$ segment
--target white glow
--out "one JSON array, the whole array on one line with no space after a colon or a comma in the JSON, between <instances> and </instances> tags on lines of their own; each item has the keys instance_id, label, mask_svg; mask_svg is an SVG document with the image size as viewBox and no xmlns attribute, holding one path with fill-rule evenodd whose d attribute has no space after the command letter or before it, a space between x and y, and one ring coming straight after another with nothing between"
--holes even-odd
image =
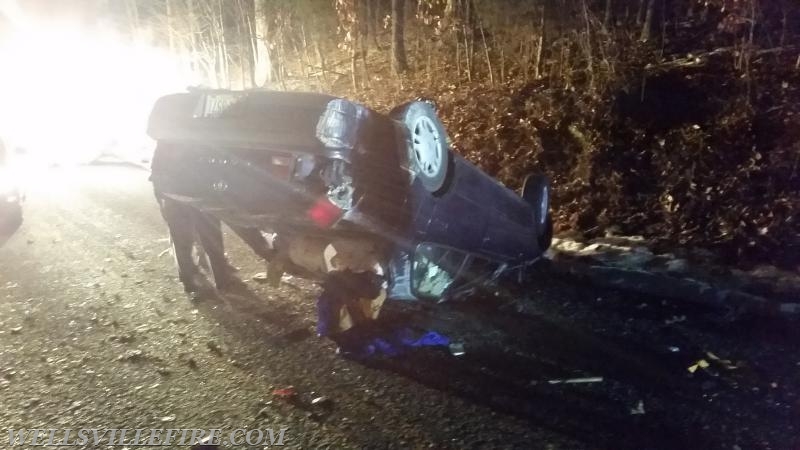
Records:
<instances>
[{"instance_id":1,"label":"white glow","mask_svg":"<svg viewBox=\"0 0 800 450\"><path fill-rule=\"evenodd\" d=\"M13 193L13 191L17 189L18 185L15 175L9 170L0 166L0 202L5 197Z\"/></svg>"},{"instance_id":2,"label":"white glow","mask_svg":"<svg viewBox=\"0 0 800 450\"><path fill-rule=\"evenodd\" d=\"M105 152L138 152L153 146L145 134L146 120L153 103L159 96L184 89L191 81L181 74L175 59L165 52L148 45L127 42L111 30L81 28L71 23L39 22L21 17L17 11L12 35L0 43L0 61L4 62L0 75L0 133L10 142L31 152L50 163L87 162Z\"/></svg>"}]
</instances>

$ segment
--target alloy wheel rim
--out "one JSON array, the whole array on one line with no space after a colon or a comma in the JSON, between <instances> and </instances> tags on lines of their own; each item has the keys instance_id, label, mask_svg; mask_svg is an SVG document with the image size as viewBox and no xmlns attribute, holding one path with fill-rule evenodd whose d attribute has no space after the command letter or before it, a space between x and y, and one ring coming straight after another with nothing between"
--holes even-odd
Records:
<instances>
[{"instance_id":1,"label":"alloy wheel rim","mask_svg":"<svg viewBox=\"0 0 800 450\"><path fill-rule=\"evenodd\" d=\"M416 161L418 166L424 174L431 177L436 175L440 171L442 164L441 137L435 125L431 119L423 116L418 119L413 128L413 148Z\"/></svg>"}]
</instances>

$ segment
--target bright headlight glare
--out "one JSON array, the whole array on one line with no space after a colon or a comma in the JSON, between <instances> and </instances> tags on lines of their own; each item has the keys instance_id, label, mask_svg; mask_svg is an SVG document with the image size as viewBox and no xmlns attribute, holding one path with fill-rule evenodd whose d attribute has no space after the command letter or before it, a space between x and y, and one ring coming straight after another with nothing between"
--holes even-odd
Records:
<instances>
[{"instance_id":1,"label":"bright headlight glare","mask_svg":"<svg viewBox=\"0 0 800 450\"><path fill-rule=\"evenodd\" d=\"M152 104L159 96L183 89L192 81L181 73L178 59L151 46L122 39L110 30L82 27L67 23L40 22L18 15L12 23L12 32L0 42L0 60L4 61L0 74L0 125L7 138L53 162L85 161L91 155L98 155L105 149L119 143L135 145L145 138L146 121Z\"/></svg>"}]
</instances>

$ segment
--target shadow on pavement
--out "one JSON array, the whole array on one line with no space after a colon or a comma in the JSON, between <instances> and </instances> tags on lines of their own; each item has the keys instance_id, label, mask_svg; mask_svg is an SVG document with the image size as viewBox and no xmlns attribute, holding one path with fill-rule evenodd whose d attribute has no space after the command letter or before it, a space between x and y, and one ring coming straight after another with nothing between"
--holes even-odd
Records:
<instances>
[{"instance_id":1,"label":"shadow on pavement","mask_svg":"<svg viewBox=\"0 0 800 450\"><path fill-rule=\"evenodd\" d=\"M470 346L463 357L454 357L444 348L411 349L393 357L377 356L353 361L363 366L400 375L424 385L459 397L497 412L528 420L534 428L545 428L597 448L654 448L654 442L663 442L663 448L686 447L680 433L652 420L632 419L628 410L612 388L597 389L592 385L549 385L548 380L567 377L578 370L591 371L594 376L618 377L632 383L670 389L669 380L664 373L646 368L640 361L615 347L548 322L499 314L490 315L470 310L464 314L480 321L487 330L494 328L520 331L510 333L522 346L511 353L499 343L491 342ZM309 323L302 324L302 318L287 312L288 298L269 303L244 286L237 291L198 303L198 308L205 314L212 316L259 354L265 354L265 348L285 348L314 336ZM420 324L418 318L396 310L383 317L393 327ZM310 385L325 385L325 379L307 380Z\"/></svg>"},{"instance_id":2,"label":"shadow on pavement","mask_svg":"<svg viewBox=\"0 0 800 450\"><path fill-rule=\"evenodd\" d=\"M493 342L492 338L474 340L474 345L467 345L465 354L457 358L444 349L427 349L411 351L395 358L375 358L359 360L366 366L399 374L432 388L450 393L500 413L512 415L530 422L532 426L547 429L585 443L592 448L685 448L688 444L680 430L672 429L656 417L632 416L629 409L637 404L624 385L642 389L668 391L673 383L665 372L646 362L655 355L633 355L614 345L548 321L500 314L489 316L484 312L470 311L464 315L483 322L487 336L501 329L509 342ZM603 381L580 383L563 383L567 380L593 379L598 377ZM386 318L393 322L404 319Z\"/></svg>"},{"instance_id":3,"label":"shadow on pavement","mask_svg":"<svg viewBox=\"0 0 800 450\"><path fill-rule=\"evenodd\" d=\"M507 311L478 302L438 309L386 308L378 328L395 329L406 326L422 334L433 331L467 344L464 356L453 356L445 346L408 349L395 356L380 355L354 359L354 364L398 375L497 412L529 422L531 429L542 429L584 443L589 448L709 448L718 446L727 438L718 434L719 430L744 424L752 428L742 440L755 439L770 427L785 420L784 416L748 404L737 386L721 377L702 374L687 378L686 355L676 355L642 342L641 336L624 332L605 337L547 315L533 316ZM321 387L329 384L323 364L335 364L335 357L325 357L331 345L323 341L304 342L313 334L313 322L287 308L291 299L278 297L267 301L244 286L238 291L198 305L204 313L214 317L240 339L240 343L266 362L276 357L270 350L279 348L289 352L307 351L317 355L321 371L311 371L298 367L302 375L289 371L284 376L293 378L274 382ZM731 418L740 409L752 410L750 416ZM592 382L565 382L582 378L603 378ZM350 401L358 403L360 397L349 392ZM391 440L391 436L381 434L378 441ZM364 437L364 445L376 443ZM260 371L254 364L249 370Z\"/></svg>"}]
</instances>

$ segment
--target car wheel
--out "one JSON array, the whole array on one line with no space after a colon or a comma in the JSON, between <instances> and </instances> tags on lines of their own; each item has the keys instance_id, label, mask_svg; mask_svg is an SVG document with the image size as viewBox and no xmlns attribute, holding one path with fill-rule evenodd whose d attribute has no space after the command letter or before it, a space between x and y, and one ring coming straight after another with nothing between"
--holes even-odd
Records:
<instances>
[{"instance_id":1,"label":"car wheel","mask_svg":"<svg viewBox=\"0 0 800 450\"><path fill-rule=\"evenodd\" d=\"M451 159L445 130L433 107L429 102L415 101L407 104L397 110L392 112L392 116L404 123L409 131L411 143L411 156L414 166L414 172L428 191L434 193L440 191L444 186L451 170Z\"/></svg>"},{"instance_id":2,"label":"car wheel","mask_svg":"<svg viewBox=\"0 0 800 450\"><path fill-rule=\"evenodd\" d=\"M550 193L550 184L548 178L542 174L529 174L525 180L522 189L522 198L534 209L534 223L537 230L537 241L541 250L544 251L550 247L552 241L553 225L549 209Z\"/></svg>"},{"instance_id":3,"label":"car wheel","mask_svg":"<svg viewBox=\"0 0 800 450\"><path fill-rule=\"evenodd\" d=\"M552 243L553 231L553 224L551 216L548 213L546 220L545 227L542 233L538 237L538 244L541 251L543 252L549 249Z\"/></svg>"}]
</instances>

